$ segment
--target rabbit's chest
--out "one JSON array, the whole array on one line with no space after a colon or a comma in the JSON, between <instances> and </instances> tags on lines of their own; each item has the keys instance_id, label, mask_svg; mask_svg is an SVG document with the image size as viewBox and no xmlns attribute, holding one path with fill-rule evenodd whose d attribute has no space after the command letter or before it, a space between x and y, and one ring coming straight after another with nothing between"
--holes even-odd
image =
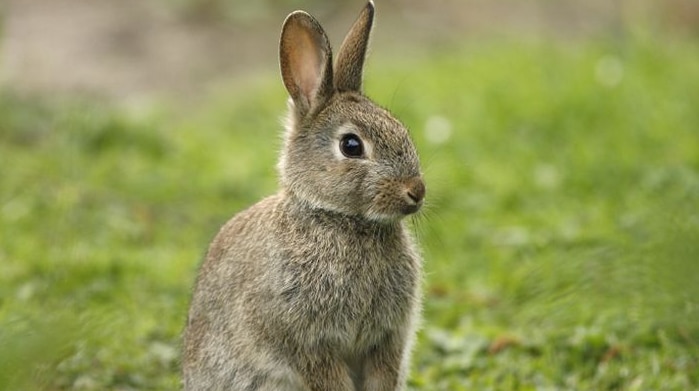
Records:
<instances>
[{"instance_id":1,"label":"rabbit's chest","mask_svg":"<svg viewBox=\"0 0 699 391\"><path fill-rule=\"evenodd\" d=\"M291 327L300 329L305 339L321 340L325 343L353 346L370 346L387 333L404 324L415 302L418 279L417 260L408 253L398 250L391 252L391 257L366 256L368 249L361 247L360 251L348 252L339 246L336 251L327 251L322 258L307 254L297 254L299 258L289 264L282 276L280 296L286 311Z\"/></svg>"}]
</instances>

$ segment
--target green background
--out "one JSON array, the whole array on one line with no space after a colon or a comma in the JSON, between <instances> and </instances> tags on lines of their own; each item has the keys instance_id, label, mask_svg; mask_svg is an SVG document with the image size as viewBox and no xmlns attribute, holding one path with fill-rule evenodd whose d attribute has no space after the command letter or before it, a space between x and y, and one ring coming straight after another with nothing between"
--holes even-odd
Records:
<instances>
[{"instance_id":1,"label":"green background","mask_svg":"<svg viewBox=\"0 0 699 391\"><path fill-rule=\"evenodd\" d=\"M645 27L623 33L575 40L497 38L439 47L425 57L369 61L365 84L368 95L394 112L410 129L422 159L428 191L426 209L410 222L422 246L426 267L424 320L413 358L410 390L699 390L699 45L695 36L679 36ZM207 95L198 105L159 103L137 112L109 102L62 94L23 94L6 85L0 91L0 390L162 390L178 388L180 336L198 263L217 228L238 211L277 190L275 168L286 96L278 75L272 72Z\"/></svg>"}]
</instances>

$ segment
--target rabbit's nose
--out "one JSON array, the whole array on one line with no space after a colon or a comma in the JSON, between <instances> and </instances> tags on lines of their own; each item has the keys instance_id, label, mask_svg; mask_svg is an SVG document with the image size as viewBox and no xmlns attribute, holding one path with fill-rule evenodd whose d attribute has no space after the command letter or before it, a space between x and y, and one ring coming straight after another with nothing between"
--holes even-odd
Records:
<instances>
[{"instance_id":1,"label":"rabbit's nose","mask_svg":"<svg viewBox=\"0 0 699 391\"><path fill-rule=\"evenodd\" d=\"M424 198L426 191L425 187L424 182L421 177L413 177L408 181L407 186L407 195L415 204L419 204Z\"/></svg>"}]
</instances>

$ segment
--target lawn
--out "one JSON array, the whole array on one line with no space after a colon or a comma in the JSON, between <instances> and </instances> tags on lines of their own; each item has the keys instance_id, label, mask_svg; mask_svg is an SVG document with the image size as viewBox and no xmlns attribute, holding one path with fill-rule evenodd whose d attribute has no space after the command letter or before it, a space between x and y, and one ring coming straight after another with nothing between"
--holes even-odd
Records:
<instances>
[{"instance_id":1,"label":"lawn","mask_svg":"<svg viewBox=\"0 0 699 391\"><path fill-rule=\"evenodd\" d=\"M424 251L426 275L424 320L413 360L410 390L699 390L699 89L699 46L696 41L644 36L603 40L471 43L417 59L368 64L366 92L408 124L421 155L428 188L428 206L412 223ZM229 216L276 190L275 166L286 97L277 74L245 82L236 82L191 109L167 103L138 112L82 98L21 96L7 89L0 92L0 390L166 390L179 388L179 346L193 280L209 240Z\"/></svg>"}]
</instances>

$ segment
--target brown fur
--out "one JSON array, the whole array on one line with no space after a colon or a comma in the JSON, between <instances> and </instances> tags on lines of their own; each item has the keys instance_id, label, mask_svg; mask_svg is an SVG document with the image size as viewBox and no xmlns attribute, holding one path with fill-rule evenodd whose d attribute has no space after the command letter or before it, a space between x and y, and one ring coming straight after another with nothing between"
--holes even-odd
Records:
<instances>
[{"instance_id":1,"label":"brown fur","mask_svg":"<svg viewBox=\"0 0 699 391\"><path fill-rule=\"evenodd\" d=\"M411 346L420 308L421 260L413 240L404 227L403 217L420 209L425 192L417 154L405 128L388 112L361 95L362 69L373 17L373 4L369 2L343 43L335 69L326 35L316 20L304 12L293 12L285 22L280 43L280 62L283 79L292 101L285 145L279 165L282 190L233 217L214 238L197 278L184 337L183 368L185 390L292 391L396 391L404 389ZM365 157L345 158L339 148L339 139L346 133L356 134L365 145ZM332 74L343 75L339 87Z\"/></svg>"}]
</instances>

